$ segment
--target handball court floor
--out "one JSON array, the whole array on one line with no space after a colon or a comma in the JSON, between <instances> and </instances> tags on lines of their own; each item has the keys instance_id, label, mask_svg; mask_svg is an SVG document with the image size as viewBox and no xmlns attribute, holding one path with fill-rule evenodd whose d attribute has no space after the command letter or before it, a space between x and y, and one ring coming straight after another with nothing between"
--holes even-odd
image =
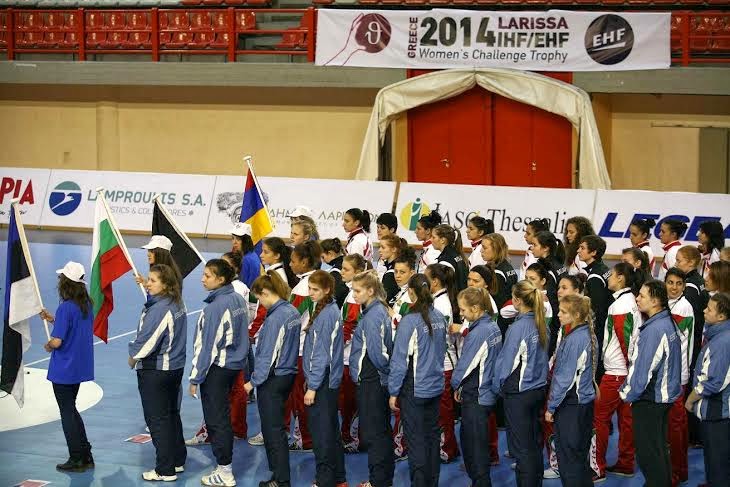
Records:
<instances>
[{"instance_id":1,"label":"handball court floor","mask_svg":"<svg viewBox=\"0 0 730 487\"><path fill-rule=\"evenodd\" d=\"M56 486L86 487L91 486L118 487L147 484L141 478L142 472L154 467L154 449L152 443L138 444L123 441L134 435L146 432L135 375L127 366L127 344L135 333L143 301L140 291L129 274L114 283L115 308L110 320L108 345L95 339L95 382L103 390L103 396L95 405L81 412L96 462L96 468L83 473L66 474L55 471L55 465L66 460L68 454L53 393L41 396L42 405L34 404L32 410L45 410L46 419L24 418L28 426L15 429L9 424L26 410L19 411L10 395L0 398L0 487L12 486L27 479L45 480ZM28 231L32 257L45 307L53 314L58 303L55 271L71 260L81 262L89 272L91 233ZM234 442L234 470L238 485L244 487L257 486L258 482L270 478L264 448L251 446L243 439ZM215 463L209 446L189 447L185 473L178 475L177 485L200 486L200 477L211 470ZM184 298L188 311L188 344L192 343L194 327L206 294L199 281L203 267L198 267L185 281ZM49 355L42 349L46 339L41 320L35 317L31 322L33 344L23 357L27 368L37 369L44 379ZM310 487L314 477L315 463L312 453L291 453L290 458L293 487ZM199 401L189 396L183 380L182 416L185 438L191 437L200 425L202 413ZM510 467L511 460L501 455L507 448L504 432L499 432L501 463L492 469L492 481L495 486L515 485L514 474ZM459 459L441 467L440 486L467 487L470 483ZM352 487L367 479L367 459L365 454L346 455L347 480ZM147 241L147 237L125 237L137 269L145 275L147 270L146 250L138 248ZM206 259L218 256L230 248L227 240L197 239L195 243ZM689 450L690 478L686 485L693 487L704 480L701 450ZM632 479L608 476L605 486L641 486L645 482L638 472ZM396 463L394 487L409 485L407 462ZM249 437L260 432L257 405L250 404L248 410ZM5 285L6 240L7 231L0 232L1 288ZM608 465L615 461L617 434L610 438ZM560 486L559 480L545 480L545 487ZM189 358L185 378L189 372Z\"/></svg>"}]
</instances>

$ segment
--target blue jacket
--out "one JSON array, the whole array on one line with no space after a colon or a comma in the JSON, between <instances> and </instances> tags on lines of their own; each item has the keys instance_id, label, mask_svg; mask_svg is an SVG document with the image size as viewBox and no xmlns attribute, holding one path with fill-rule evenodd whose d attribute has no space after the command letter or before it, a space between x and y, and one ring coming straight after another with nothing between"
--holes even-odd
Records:
<instances>
[{"instance_id":1,"label":"blue jacket","mask_svg":"<svg viewBox=\"0 0 730 487\"><path fill-rule=\"evenodd\" d=\"M706 325L705 337L706 341L699 354L696 364L693 386L694 390L701 398L695 405L695 414L702 420L717 420L730 418L730 389L728 382L730 375L730 319L713 325Z\"/></svg>"},{"instance_id":2,"label":"blue jacket","mask_svg":"<svg viewBox=\"0 0 730 487\"><path fill-rule=\"evenodd\" d=\"M378 378L383 386L387 385L389 370L389 362L393 347L391 327L391 321L386 306L379 300L375 300L361 311L361 316L352 338L349 366L349 370L352 380L357 384L361 381L370 381Z\"/></svg>"},{"instance_id":3,"label":"blue jacket","mask_svg":"<svg viewBox=\"0 0 730 487\"><path fill-rule=\"evenodd\" d=\"M282 299L267 310L266 317L258 335L255 358L256 366L251 377L252 384L257 387L264 383L268 379L273 368L274 376L296 375L298 370L297 364L301 323L301 316L294 306Z\"/></svg>"},{"instance_id":4,"label":"blue jacket","mask_svg":"<svg viewBox=\"0 0 730 487\"><path fill-rule=\"evenodd\" d=\"M587 404L594 401L596 393L594 385L593 354L598 354L598 346L592 347L592 341L589 326L584 323L572 329L568 334L564 336L556 352L555 362L548 400L547 410L553 413L562 404Z\"/></svg>"},{"instance_id":5,"label":"blue jacket","mask_svg":"<svg viewBox=\"0 0 730 487\"><path fill-rule=\"evenodd\" d=\"M538 331L533 312L522 314L507 329L503 346L495 366L495 380L493 384L493 392L516 393L540 388L545 386L547 381L548 366L547 345L544 349L540 344Z\"/></svg>"},{"instance_id":6,"label":"blue jacket","mask_svg":"<svg viewBox=\"0 0 730 487\"><path fill-rule=\"evenodd\" d=\"M486 314L479 319L469 325L469 331L465 338L460 357L452 374L451 385L454 390L461 388L462 400L471 400L478 397L478 403L483 406L491 406L496 403L497 397L492 387L496 360L502 347L502 339L501 332L496 323Z\"/></svg>"},{"instance_id":7,"label":"blue jacket","mask_svg":"<svg viewBox=\"0 0 730 487\"><path fill-rule=\"evenodd\" d=\"M190 379L191 384L199 384L205 381L209 369L213 365L223 368L235 370L246 370L249 347L247 306L242 297L234 291L232 285L229 284L210 292L204 302L208 303L202 312L197 322Z\"/></svg>"},{"instance_id":8,"label":"blue jacket","mask_svg":"<svg viewBox=\"0 0 730 487\"><path fill-rule=\"evenodd\" d=\"M319 313L306 332L303 351L303 369L308 389L316 391L325 385L331 389L337 389L341 382L344 370L344 342L340 311L333 299ZM329 384L323 384L325 377L329 372Z\"/></svg>"},{"instance_id":9,"label":"blue jacket","mask_svg":"<svg viewBox=\"0 0 730 487\"><path fill-rule=\"evenodd\" d=\"M631 403L641 400L652 401L658 403L673 403L679 396L681 392L681 374L682 362L681 341L677 332L677 328L668 311L665 309L646 320L640 328L639 336L634 345L627 377L619 393L621 398L624 402Z\"/></svg>"},{"instance_id":10,"label":"blue jacket","mask_svg":"<svg viewBox=\"0 0 730 487\"><path fill-rule=\"evenodd\" d=\"M240 279L243 282L251 289L255 279L261 275L262 269L260 258L254 250L242 256Z\"/></svg>"},{"instance_id":11,"label":"blue jacket","mask_svg":"<svg viewBox=\"0 0 730 487\"><path fill-rule=\"evenodd\" d=\"M183 305L174 303L171 298L167 297L150 296L144 306L135 340L129 343L129 356L138 361L135 369L177 370L185 367L187 334L187 315Z\"/></svg>"},{"instance_id":12,"label":"blue jacket","mask_svg":"<svg viewBox=\"0 0 730 487\"><path fill-rule=\"evenodd\" d=\"M432 335L429 335L429 330L420 313L411 311L400 321L396 332L390 364L390 370L388 385L390 396L397 397L406 383L413 388L414 397L425 399L436 397L442 394L444 387L444 363L446 351L446 321L443 315L432 307L429 312L430 319L432 326Z\"/></svg>"}]
</instances>

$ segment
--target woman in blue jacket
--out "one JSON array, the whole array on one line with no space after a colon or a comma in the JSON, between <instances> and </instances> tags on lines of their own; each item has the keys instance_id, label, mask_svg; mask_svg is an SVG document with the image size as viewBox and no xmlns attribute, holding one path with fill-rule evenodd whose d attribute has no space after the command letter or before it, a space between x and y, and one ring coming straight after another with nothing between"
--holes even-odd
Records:
<instances>
[{"instance_id":1,"label":"woman in blue jacket","mask_svg":"<svg viewBox=\"0 0 730 487\"><path fill-rule=\"evenodd\" d=\"M462 404L462 422L460 430L461 445L464 457L465 467L474 487L491 487L490 458L483 450L490 440L489 417L496 402L496 395L492 389L495 362L503 344L500 329L488 314L491 308L489 292L485 289L467 288L458 295L458 305L463 319L469 323L461 354L451 377L451 385L454 390L454 399Z\"/></svg>"},{"instance_id":2,"label":"woman in blue jacket","mask_svg":"<svg viewBox=\"0 0 730 487\"><path fill-rule=\"evenodd\" d=\"M202 477L201 483L208 486L231 487L237 485L232 470L233 433L230 418L229 394L240 371L247 372L247 359L249 347L247 305L241 295L235 292L231 284L236 271L223 259L212 259L206 263L201 282L206 290L211 291L205 300L207 304L200 315L196 327L189 392L191 396L197 398L197 390L200 386L204 419L211 437L212 448L218 467L210 474Z\"/></svg>"},{"instance_id":3,"label":"woman in blue jacket","mask_svg":"<svg viewBox=\"0 0 730 487\"><path fill-rule=\"evenodd\" d=\"M94 381L93 326L94 319L91 301L87 292L83 278L85 273L83 265L75 262L68 262L63 269L57 270L58 277L58 292L61 302L57 308L55 318L45 308L41 313L41 317L54 324L50 339L44 346L45 350L51 353L47 377L52 384L55 397L60 411L61 421L69 453L69 459L64 463L56 465L57 470L64 471L82 472L95 466L83 421L76 407L76 400L81 382Z\"/></svg>"},{"instance_id":4,"label":"woman in blue jacket","mask_svg":"<svg viewBox=\"0 0 730 487\"><path fill-rule=\"evenodd\" d=\"M438 424L440 398L444 388L443 370L446 351L446 324L444 316L434 308L429 282L423 274L416 274L408 281L408 292L411 303L410 312L400 321L396 333L391 361L388 385L390 396L389 403L392 410L397 411L400 402L401 416L409 449L408 459L411 484L417 487L438 485L440 466L440 432Z\"/></svg>"},{"instance_id":5,"label":"woman in blue jacket","mask_svg":"<svg viewBox=\"0 0 730 487\"><path fill-rule=\"evenodd\" d=\"M183 472L187 454L183 434L178 401L185 364L187 333L187 316L182 299L180 281L174 269L168 265L152 265L146 284L148 299L144 306L135 340L129 343L129 366L137 371L137 380L144 414L156 451L156 468L141 474L145 481L170 481L178 479L176 473Z\"/></svg>"},{"instance_id":6,"label":"woman in blue jacket","mask_svg":"<svg viewBox=\"0 0 730 487\"><path fill-rule=\"evenodd\" d=\"M284 424L285 404L293 386L297 371L297 365L301 319L299 312L288 301L291 290L276 270L271 270L254 281L252 290L260 305L267 310L266 317L259 333L256 349L256 360L258 365L251 376L251 380L243 386L249 395L256 387L258 392L258 408L261 421L261 427L268 463L272 473L271 479L258 484L263 487L288 487L290 483L289 453L286 433Z\"/></svg>"},{"instance_id":7,"label":"woman in blue jacket","mask_svg":"<svg viewBox=\"0 0 730 487\"><path fill-rule=\"evenodd\" d=\"M252 238L252 230L251 225L244 223L237 223L230 231L232 238L232 251L242 254L242 261L241 268L239 273L241 281L250 289L253 284L254 280L262 274L262 266L260 258L255 249Z\"/></svg>"},{"instance_id":8,"label":"woman in blue jacket","mask_svg":"<svg viewBox=\"0 0 730 487\"><path fill-rule=\"evenodd\" d=\"M343 332L339 309L334 299L335 281L331 274L325 271L317 270L308 278L309 294L315 305L314 312L306 330L302 359L305 382L304 404L307 408L307 412L316 464L316 475L314 485L321 487L334 487L346 483L344 461L344 452L340 435L338 411L338 402L339 388L344 370L344 347Z\"/></svg>"},{"instance_id":9,"label":"woman in blue jacket","mask_svg":"<svg viewBox=\"0 0 730 487\"><path fill-rule=\"evenodd\" d=\"M595 373L598 354L596 339L591 318L591 302L589 297L571 295L560 299L558 317L563 328L563 338L557 349L545 416L547 422L555 422L556 445L561 481L565 486L576 487L591 487L593 483L593 474L589 462L589 454L593 425L594 400L596 395Z\"/></svg>"},{"instance_id":10,"label":"woman in blue jacket","mask_svg":"<svg viewBox=\"0 0 730 487\"><path fill-rule=\"evenodd\" d=\"M368 453L369 480L359 485L363 487L389 487L393 484L394 466L394 456L387 389L390 356L393 349L392 335L385 290L375 270L356 274L352 281L353 297L361 307L361 316L353 334L349 364L349 371L353 382L357 385L360 437Z\"/></svg>"},{"instance_id":11,"label":"woman in blue jacket","mask_svg":"<svg viewBox=\"0 0 730 487\"><path fill-rule=\"evenodd\" d=\"M512 289L512 301L519 314L518 319L508 327L503 345L495 366L494 391L500 391L504 399L504 409L509 429L508 438L509 451L516 459L516 476L518 486L532 486L540 484L543 473L543 460L540 446L542 435L539 416L544 403L548 368L548 336L542 292L527 280L518 282Z\"/></svg>"},{"instance_id":12,"label":"woman in blue jacket","mask_svg":"<svg viewBox=\"0 0 730 487\"><path fill-rule=\"evenodd\" d=\"M686 402L687 410L694 413L701 421L700 429L704 442L704 461L707 486L727 486L730 479L730 387L727 383L728 372L730 368L730 294L718 293L711 298L704 312L706 326L704 335L706 341L700 352L696 363L693 388Z\"/></svg>"}]
</instances>

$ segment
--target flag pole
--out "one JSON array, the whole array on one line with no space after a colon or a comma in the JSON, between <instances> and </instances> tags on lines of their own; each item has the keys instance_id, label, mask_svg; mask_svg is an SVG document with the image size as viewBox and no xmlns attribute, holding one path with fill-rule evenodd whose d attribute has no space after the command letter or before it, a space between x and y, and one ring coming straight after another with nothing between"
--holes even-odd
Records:
<instances>
[{"instance_id":1,"label":"flag pole","mask_svg":"<svg viewBox=\"0 0 730 487\"><path fill-rule=\"evenodd\" d=\"M164 206L158 199L162 196L158 194L154 196L154 200L157 205L178 234L182 237L185 242L193 249L200 260L204 264L205 260L201 254L190 240L186 233L181 230L171 216Z\"/></svg>"},{"instance_id":2,"label":"flag pole","mask_svg":"<svg viewBox=\"0 0 730 487\"><path fill-rule=\"evenodd\" d=\"M256 189L260 199L264 207L267 218L273 230L275 225L270 216L267 203L262 194L260 190L259 184L252 166L252 155L247 155L243 158L247 165L248 169L251 173L254 181L254 185Z\"/></svg>"},{"instance_id":3,"label":"flag pole","mask_svg":"<svg viewBox=\"0 0 730 487\"><path fill-rule=\"evenodd\" d=\"M21 199L17 198L12 200L11 201L11 208L15 215L21 246L25 259L28 266L31 278L34 284L34 289L40 305L44 310L37 280L28 246L27 239L24 230L19 209L17 205ZM47 339L50 340L50 335L48 323L47 319L43 319Z\"/></svg>"},{"instance_id":4,"label":"flag pole","mask_svg":"<svg viewBox=\"0 0 730 487\"><path fill-rule=\"evenodd\" d=\"M118 229L111 211L103 194L105 188L101 187L96 188L97 198L101 198L102 203L104 206L108 218L110 222L110 226L118 241L121 249L131 268L135 276L140 276L129 253L125 243ZM138 284L145 300L147 300L147 293L144 287L140 282Z\"/></svg>"}]
</instances>

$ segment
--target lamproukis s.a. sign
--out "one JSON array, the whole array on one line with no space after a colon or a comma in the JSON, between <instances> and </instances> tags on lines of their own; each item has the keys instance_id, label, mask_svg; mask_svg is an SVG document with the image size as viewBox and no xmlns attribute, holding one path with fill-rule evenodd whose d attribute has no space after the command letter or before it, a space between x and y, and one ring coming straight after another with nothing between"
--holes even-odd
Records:
<instances>
[{"instance_id":1,"label":"lamproukis s.a. sign","mask_svg":"<svg viewBox=\"0 0 730 487\"><path fill-rule=\"evenodd\" d=\"M538 12L503 12L460 10L377 11L320 9L318 13L316 64L327 66L389 67L398 68L453 68L476 67L507 68L526 70L573 71L639 70L668 68L670 64L670 13L580 12L553 10Z\"/></svg>"}]
</instances>

